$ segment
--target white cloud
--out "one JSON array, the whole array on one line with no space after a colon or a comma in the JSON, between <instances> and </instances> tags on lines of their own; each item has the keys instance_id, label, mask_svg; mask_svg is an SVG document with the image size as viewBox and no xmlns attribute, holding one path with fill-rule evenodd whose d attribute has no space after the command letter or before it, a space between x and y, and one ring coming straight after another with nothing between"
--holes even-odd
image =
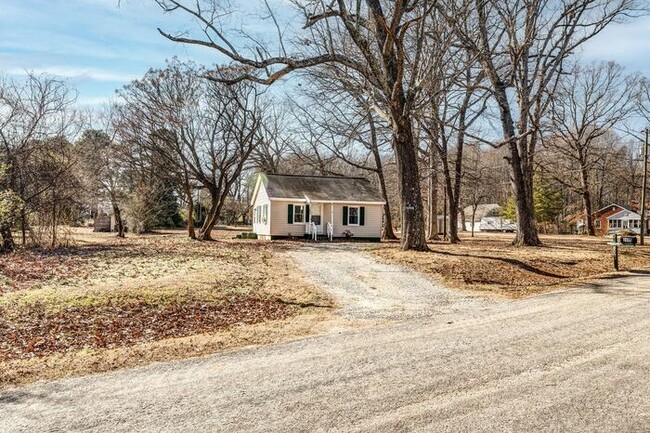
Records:
<instances>
[{"instance_id":1,"label":"white cloud","mask_svg":"<svg viewBox=\"0 0 650 433\"><path fill-rule=\"evenodd\" d=\"M85 68L58 66L48 66L46 67L41 67L25 69L13 68L6 71L10 74L15 75L23 75L28 72L39 74L53 75L58 77L77 80L82 79L107 82L128 82L138 77L134 74L126 74L112 71L90 68Z\"/></svg>"}]
</instances>

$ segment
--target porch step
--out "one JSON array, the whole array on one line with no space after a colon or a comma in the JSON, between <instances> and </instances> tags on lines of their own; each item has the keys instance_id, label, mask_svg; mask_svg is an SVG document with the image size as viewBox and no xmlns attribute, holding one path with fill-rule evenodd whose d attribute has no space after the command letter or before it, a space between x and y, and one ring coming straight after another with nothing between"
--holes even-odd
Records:
<instances>
[{"instance_id":1,"label":"porch step","mask_svg":"<svg viewBox=\"0 0 650 433\"><path fill-rule=\"evenodd\" d=\"M328 238L327 234L318 234L317 236L317 240L320 241L324 241L328 240ZM304 239L308 240L312 240L313 239L311 234L305 234L304 237Z\"/></svg>"}]
</instances>

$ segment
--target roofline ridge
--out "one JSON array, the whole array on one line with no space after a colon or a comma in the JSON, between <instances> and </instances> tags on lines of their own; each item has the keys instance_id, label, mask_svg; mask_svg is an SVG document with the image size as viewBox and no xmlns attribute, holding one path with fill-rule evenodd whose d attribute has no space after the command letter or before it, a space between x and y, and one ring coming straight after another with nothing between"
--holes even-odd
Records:
<instances>
[{"instance_id":1,"label":"roofline ridge","mask_svg":"<svg viewBox=\"0 0 650 433\"><path fill-rule=\"evenodd\" d=\"M313 175L301 175L295 174L273 173L263 173L267 176L277 176L292 177L315 178L338 179L344 179L369 180L363 177L357 176L335 176Z\"/></svg>"}]
</instances>

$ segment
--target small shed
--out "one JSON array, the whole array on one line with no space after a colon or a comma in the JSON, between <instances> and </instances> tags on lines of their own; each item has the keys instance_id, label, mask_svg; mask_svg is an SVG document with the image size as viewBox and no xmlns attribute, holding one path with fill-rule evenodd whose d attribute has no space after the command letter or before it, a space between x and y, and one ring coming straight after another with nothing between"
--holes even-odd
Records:
<instances>
[{"instance_id":1,"label":"small shed","mask_svg":"<svg viewBox=\"0 0 650 433\"><path fill-rule=\"evenodd\" d=\"M356 177L307 176L281 174L262 174L258 175L251 201L253 209L253 230L259 238L268 240L292 237L339 238L348 238L375 241L380 240L383 221L383 198L367 179Z\"/></svg>"},{"instance_id":2,"label":"small shed","mask_svg":"<svg viewBox=\"0 0 650 433\"><path fill-rule=\"evenodd\" d=\"M111 204L107 202L99 202L97 209L97 213L94 219L94 232L112 232L116 226L116 219Z\"/></svg>"}]
</instances>

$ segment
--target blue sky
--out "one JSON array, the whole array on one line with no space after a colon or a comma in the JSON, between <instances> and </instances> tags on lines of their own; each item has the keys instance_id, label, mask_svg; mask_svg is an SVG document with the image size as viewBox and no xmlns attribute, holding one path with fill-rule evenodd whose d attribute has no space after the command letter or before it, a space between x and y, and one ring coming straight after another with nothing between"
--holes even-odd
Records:
<instances>
[{"instance_id":1,"label":"blue sky","mask_svg":"<svg viewBox=\"0 0 650 433\"><path fill-rule=\"evenodd\" d=\"M182 59L192 59L198 63L211 64L224 61L214 51L204 48L187 46L169 41L158 34L157 27L175 31L196 29L195 24L182 14L164 14L152 0L0 0L0 74L18 76L29 70L56 75L69 80L79 91L79 104L98 105L108 100L117 88L144 74L148 68L162 66L166 58L177 56ZM631 71L641 71L650 77L650 18L646 17L629 24L612 26L588 44L582 55L586 60L614 60L624 65ZM260 37L273 38L270 29L252 28ZM255 0L231 0L241 7L249 7Z\"/></svg>"}]
</instances>

